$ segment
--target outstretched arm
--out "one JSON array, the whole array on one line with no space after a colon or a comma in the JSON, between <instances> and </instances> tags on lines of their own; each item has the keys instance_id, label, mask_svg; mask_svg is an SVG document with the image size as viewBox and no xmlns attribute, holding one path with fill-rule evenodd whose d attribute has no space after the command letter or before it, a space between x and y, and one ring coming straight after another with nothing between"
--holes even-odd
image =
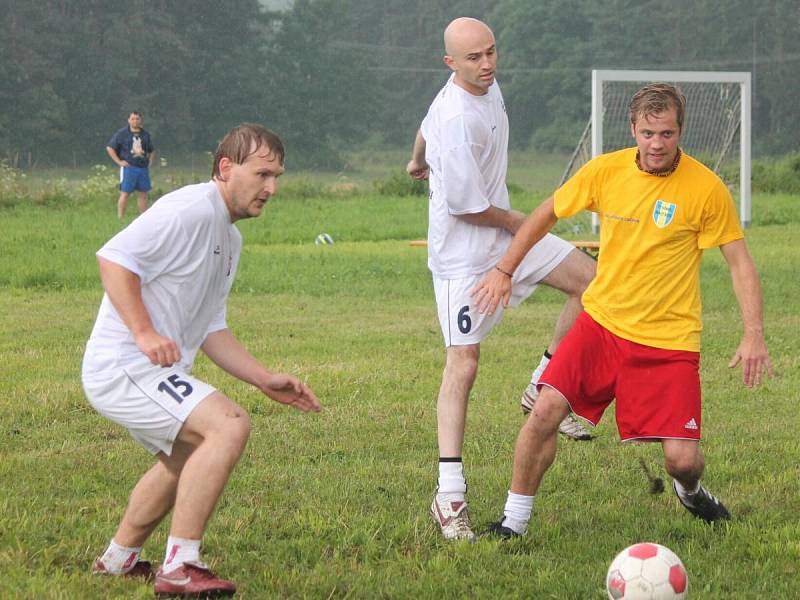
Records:
<instances>
[{"instance_id":1,"label":"outstretched arm","mask_svg":"<svg viewBox=\"0 0 800 600\"><path fill-rule=\"evenodd\" d=\"M137 347L148 357L153 364L165 367L171 366L182 357L175 341L159 334L155 329L148 311L142 299L141 290L141 281L138 275L118 264L98 256L101 279L105 290L112 304L132 334Z\"/></svg>"},{"instance_id":2,"label":"outstretched arm","mask_svg":"<svg viewBox=\"0 0 800 600\"><path fill-rule=\"evenodd\" d=\"M531 213L518 230L505 254L498 263L495 269L487 274L472 291L472 295L481 312L493 314L500 302L507 307L511 294L511 282L514 271L527 253L555 224L558 220L554 210L554 200L552 196Z\"/></svg>"},{"instance_id":3,"label":"outstretched arm","mask_svg":"<svg viewBox=\"0 0 800 600\"><path fill-rule=\"evenodd\" d=\"M426 143L420 129L416 134L415 141L412 150L412 157L406 168L407 173L413 178L419 180L427 180L429 176L429 166L425 160Z\"/></svg>"},{"instance_id":4,"label":"outstretched arm","mask_svg":"<svg viewBox=\"0 0 800 600\"><path fill-rule=\"evenodd\" d=\"M728 366L732 369L741 363L744 386L750 387L760 384L763 372L767 372L770 376L774 376L763 334L762 295L759 277L753 261L743 238L720 246L721 251L730 268L734 291L740 308L744 329L741 341Z\"/></svg>"},{"instance_id":5,"label":"outstretched arm","mask_svg":"<svg viewBox=\"0 0 800 600\"><path fill-rule=\"evenodd\" d=\"M210 359L221 368L233 376L256 387L274 401L292 406L304 412L320 410L320 403L313 391L295 377L287 374L270 372L253 356L248 352L227 328L213 332L207 336L201 348Z\"/></svg>"}]
</instances>

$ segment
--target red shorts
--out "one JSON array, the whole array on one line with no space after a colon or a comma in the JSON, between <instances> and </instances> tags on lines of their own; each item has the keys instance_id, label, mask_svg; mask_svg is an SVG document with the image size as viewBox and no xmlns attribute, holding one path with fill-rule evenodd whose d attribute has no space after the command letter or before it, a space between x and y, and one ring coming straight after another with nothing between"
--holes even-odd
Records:
<instances>
[{"instance_id":1,"label":"red shorts","mask_svg":"<svg viewBox=\"0 0 800 600\"><path fill-rule=\"evenodd\" d=\"M699 353L695 352L655 348L630 341L615 335L594 321L587 313L583 312L560 344L557 351L539 380L539 385L547 385L562 394L574 413L596 425L611 402L616 397L616 420L621 440L648 439L700 439L701 427L701 400L699 370Z\"/></svg>"}]
</instances>

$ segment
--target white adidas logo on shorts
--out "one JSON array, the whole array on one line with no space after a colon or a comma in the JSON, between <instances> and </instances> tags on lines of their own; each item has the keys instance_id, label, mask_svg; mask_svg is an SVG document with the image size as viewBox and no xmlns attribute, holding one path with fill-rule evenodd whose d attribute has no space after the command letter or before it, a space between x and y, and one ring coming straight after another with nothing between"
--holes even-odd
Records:
<instances>
[{"instance_id":1,"label":"white adidas logo on shorts","mask_svg":"<svg viewBox=\"0 0 800 600\"><path fill-rule=\"evenodd\" d=\"M696 430L698 429L698 426L694 418L692 418L684 425L685 429Z\"/></svg>"}]
</instances>

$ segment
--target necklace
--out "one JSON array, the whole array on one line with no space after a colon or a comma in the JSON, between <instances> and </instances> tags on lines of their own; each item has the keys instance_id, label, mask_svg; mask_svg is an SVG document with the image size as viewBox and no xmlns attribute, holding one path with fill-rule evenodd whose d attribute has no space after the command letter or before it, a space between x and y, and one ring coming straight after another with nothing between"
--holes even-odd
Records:
<instances>
[{"instance_id":1,"label":"necklace","mask_svg":"<svg viewBox=\"0 0 800 600\"><path fill-rule=\"evenodd\" d=\"M666 177L672 174L677 169L682 153L679 147L676 154L676 155L670 168L663 171L647 170L642 168L640 162L640 151L637 149L635 160L636 167L641 171L659 177Z\"/></svg>"}]
</instances>

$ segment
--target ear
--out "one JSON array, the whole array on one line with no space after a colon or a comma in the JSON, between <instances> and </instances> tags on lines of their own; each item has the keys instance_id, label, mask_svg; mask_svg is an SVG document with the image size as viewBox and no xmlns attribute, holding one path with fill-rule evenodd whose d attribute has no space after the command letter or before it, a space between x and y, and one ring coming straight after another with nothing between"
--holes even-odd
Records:
<instances>
[{"instance_id":1,"label":"ear","mask_svg":"<svg viewBox=\"0 0 800 600\"><path fill-rule=\"evenodd\" d=\"M635 139L636 135L635 124L631 123L631 127L630 125L631 130L631 134Z\"/></svg>"},{"instance_id":2,"label":"ear","mask_svg":"<svg viewBox=\"0 0 800 600\"><path fill-rule=\"evenodd\" d=\"M443 62L453 71L457 71L454 59L450 56L446 54L443 58Z\"/></svg>"},{"instance_id":3,"label":"ear","mask_svg":"<svg viewBox=\"0 0 800 600\"><path fill-rule=\"evenodd\" d=\"M229 157L225 157L220 158L219 167L220 178L224 181L226 181L232 169L234 164Z\"/></svg>"}]
</instances>

